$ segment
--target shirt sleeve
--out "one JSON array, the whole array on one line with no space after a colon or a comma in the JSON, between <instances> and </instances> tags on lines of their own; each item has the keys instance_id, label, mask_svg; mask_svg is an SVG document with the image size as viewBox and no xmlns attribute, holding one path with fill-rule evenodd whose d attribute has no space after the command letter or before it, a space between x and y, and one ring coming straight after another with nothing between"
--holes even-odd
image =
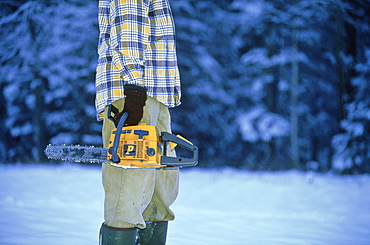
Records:
<instances>
[{"instance_id":1,"label":"shirt sleeve","mask_svg":"<svg viewBox=\"0 0 370 245\"><path fill-rule=\"evenodd\" d=\"M110 35L113 54L113 64L119 69L121 76L126 83L140 86L144 85L143 79L145 66L145 52L148 41L149 32L148 9L148 4L142 0L111 0L110 13L111 31Z\"/></svg>"}]
</instances>

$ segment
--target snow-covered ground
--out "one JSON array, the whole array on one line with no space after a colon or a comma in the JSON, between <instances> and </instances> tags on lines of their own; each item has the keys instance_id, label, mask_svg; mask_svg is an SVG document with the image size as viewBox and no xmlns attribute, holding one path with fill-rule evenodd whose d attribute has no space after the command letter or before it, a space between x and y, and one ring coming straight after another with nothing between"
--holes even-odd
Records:
<instances>
[{"instance_id":1,"label":"snow-covered ground","mask_svg":"<svg viewBox=\"0 0 370 245\"><path fill-rule=\"evenodd\" d=\"M228 169L208 170L194 168L181 171L180 194L173 207L177 216L176 220L170 223L167 245L176 245L281 244L357 244L370 244L370 176L338 176L294 171L274 172L251 172ZM102 222L103 194L99 167L83 166L75 164L51 165L12 165L0 164L0 245L30 245L70 245L93 245L98 243L98 231Z\"/></svg>"}]
</instances>

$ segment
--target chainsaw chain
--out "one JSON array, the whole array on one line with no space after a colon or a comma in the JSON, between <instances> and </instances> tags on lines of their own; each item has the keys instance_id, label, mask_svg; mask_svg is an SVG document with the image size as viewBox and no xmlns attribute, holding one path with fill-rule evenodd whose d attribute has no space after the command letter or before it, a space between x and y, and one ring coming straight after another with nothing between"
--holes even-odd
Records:
<instances>
[{"instance_id":1,"label":"chainsaw chain","mask_svg":"<svg viewBox=\"0 0 370 245\"><path fill-rule=\"evenodd\" d=\"M75 162L100 164L108 162L107 157L107 148L97 147L91 146L69 145L52 145L50 144L46 147L45 152L46 156L50 159L54 159L58 160Z\"/></svg>"}]
</instances>

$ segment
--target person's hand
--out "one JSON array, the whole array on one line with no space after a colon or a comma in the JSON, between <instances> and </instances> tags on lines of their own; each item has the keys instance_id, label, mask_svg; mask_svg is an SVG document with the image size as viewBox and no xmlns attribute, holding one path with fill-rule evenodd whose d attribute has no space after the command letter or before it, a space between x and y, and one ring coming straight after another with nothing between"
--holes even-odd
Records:
<instances>
[{"instance_id":1,"label":"person's hand","mask_svg":"<svg viewBox=\"0 0 370 245\"><path fill-rule=\"evenodd\" d=\"M140 121L142 119L143 113L143 107L145 106L146 98L147 100L146 88L141 87L136 85L128 84L127 83L124 87L125 101L124 108L122 112L118 113L114 116L114 119L117 126L120 119L125 112L128 112L128 117L125 122L124 126L128 126L137 125Z\"/></svg>"}]
</instances>

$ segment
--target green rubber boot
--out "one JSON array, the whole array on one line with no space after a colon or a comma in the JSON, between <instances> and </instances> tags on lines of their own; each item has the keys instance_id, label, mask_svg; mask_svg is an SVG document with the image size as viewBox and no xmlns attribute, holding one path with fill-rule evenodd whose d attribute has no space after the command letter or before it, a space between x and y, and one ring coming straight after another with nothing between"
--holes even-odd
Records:
<instances>
[{"instance_id":1,"label":"green rubber boot","mask_svg":"<svg viewBox=\"0 0 370 245\"><path fill-rule=\"evenodd\" d=\"M138 232L138 238L136 242L136 245L164 245L167 243L166 242L168 223L167 221L163 221L159 222L146 222L146 228L144 229L139 229Z\"/></svg>"},{"instance_id":2,"label":"green rubber boot","mask_svg":"<svg viewBox=\"0 0 370 245\"><path fill-rule=\"evenodd\" d=\"M99 245L135 245L136 238L137 234L137 228L120 228L110 227L106 225L103 223L100 230Z\"/></svg>"}]
</instances>

